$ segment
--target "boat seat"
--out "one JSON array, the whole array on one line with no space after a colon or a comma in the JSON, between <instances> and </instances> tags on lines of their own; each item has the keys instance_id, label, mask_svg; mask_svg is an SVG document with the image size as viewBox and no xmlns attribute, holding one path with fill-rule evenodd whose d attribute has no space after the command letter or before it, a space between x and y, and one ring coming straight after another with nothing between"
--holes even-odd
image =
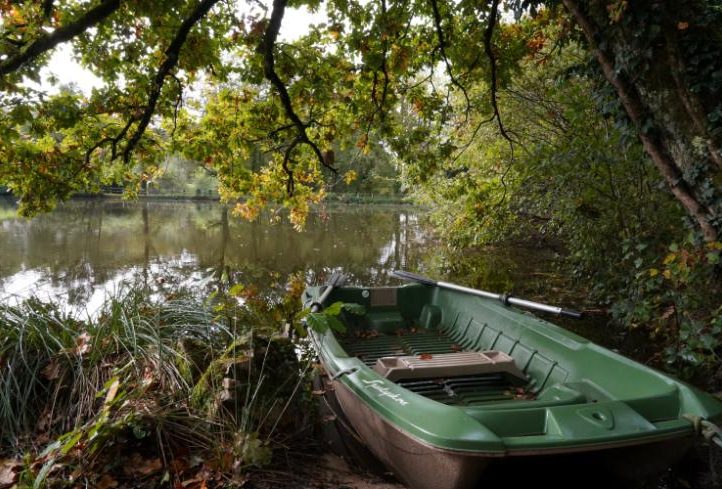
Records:
<instances>
[{"instance_id":1,"label":"boat seat","mask_svg":"<svg viewBox=\"0 0 722 489\"><path fill-rule=\"evenodd\" d=\"M526 381L526 376L516 365L513 358L505 353L498 351L492 350L481 352L467 352L436 354L423 354L416 356L396 356L379 358L374 366L374 371L380 375L392 381L412 379L450 377L496 373L505 373Z\"/></svg>"}]
</instances>

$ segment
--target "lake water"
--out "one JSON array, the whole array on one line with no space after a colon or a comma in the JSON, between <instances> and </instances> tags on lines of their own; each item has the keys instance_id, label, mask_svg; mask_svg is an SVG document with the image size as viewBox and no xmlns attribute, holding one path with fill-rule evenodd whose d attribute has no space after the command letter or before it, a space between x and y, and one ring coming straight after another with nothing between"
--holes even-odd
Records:
<instances>
[{"instance_id":1,"label":"lake water","mask_svg":"<svg viewBox=\"0 0 722 489\"><path fill-rule=\"evenodd\" d=\"M311 214L305 232L298 232L285 222L270 224L268 217L251 223L235 217L222 205L215 202L184 202L160 201L126 202L119 200L76 200L63 204L53 212L30 220L17 217L12 200L0 200L0 301L14 301L32 296L59 301L75 312L95 311L107 294L130 284L144 283L157 287L205 287L214 280L231 275L235 282L262 285L272 280L282 280L291 273L304 273L308 283L314 283L333 270L345 270L351 282L370 284L389 283L388 272L396 268L415 269L428 241L414 209L401 207L337 206Z\"/></svg>"},{"instance_id":2,"label":"lake water","mask_svg":"<svg viewBox=\"0 0 722 489\"><path fill-rule=\"evenodd\" d=\"M433 239L423 225L419 209L407 206L334 205L312 213L303 232L295 231L287 222L271 223L268 216L250 223L232 215L225 206L213 201L145 201L127 202L117 199L74 200L61 205L53 212L30 219L17 217L13 200L0 199L0 301L11 302L34 296L63 303L69 311L80 314L95 311L107 295L131 284L143 284L156 290L167 292L179 287L198 289L211 286L214 281L229 276L232 282L263 287L285 280L291 273L302 273L307 284L318 284L333 270L343 270L351 283L373 285L399 283L388 276L391 269L423 270L436 277L501 292L510 291L536 299L550 298L569 304L568 292L553 275L554 257L548 251L523 248L484 249L481 253L454 252Z\"/></svg>"}]
</instances>

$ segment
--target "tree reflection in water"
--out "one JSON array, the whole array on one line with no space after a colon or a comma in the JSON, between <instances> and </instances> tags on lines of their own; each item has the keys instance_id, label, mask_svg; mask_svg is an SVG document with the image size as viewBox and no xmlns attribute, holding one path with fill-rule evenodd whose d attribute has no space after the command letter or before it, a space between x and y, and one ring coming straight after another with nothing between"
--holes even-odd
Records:
<instances>
[{"instance_id":1,"label":"tree reflection in water","mask_svg":"<svg viewBox=\"0 0 722 489\"><path fill-rule=\"evenodd\" d=\"M305 231L300 234L284 223L272 224L262 218L255 222L246 222L230 215L227 208L214 202L168 202L158 201L126 202L115 200L79 200L66 203L51 213L28 221L14 216L11 201L1 200L0 208L0 299L14 300L32 295L59 300L78 313L97 308L107 293L116 291L125 284L144 285L159 293L169 293L176 288L211 289L216 281L222 279L263 288L293 273L302 272L310 284L329 270L342 269L350 275L351 282L370 284L388 283L388 271L400 267L415 268L425 251L426 236L413 209L395 207L341 206L327 209L328 218L312 215Z\"/></svg>"}]
</instances>

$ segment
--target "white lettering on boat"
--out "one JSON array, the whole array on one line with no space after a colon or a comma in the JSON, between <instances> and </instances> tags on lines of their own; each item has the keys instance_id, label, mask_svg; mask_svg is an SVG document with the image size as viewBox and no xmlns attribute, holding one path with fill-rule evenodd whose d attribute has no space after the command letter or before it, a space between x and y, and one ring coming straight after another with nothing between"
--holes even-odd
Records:
<instances>
[{"instance_id":1,"label":"white lettering on boat","mask_svg":"<svg viewBox=\"0 0 722 489\"><path fill-rule=\"evenodd\" d=\"M361 379L362 382L368 387L378 392L380 397L387 397L398 403L403 406L409 405L407 401L406 401L397 393L392 392L389 388L382 385L383 381L381 380L373 380L369 381Z\"/></svg>"}]
</instances>

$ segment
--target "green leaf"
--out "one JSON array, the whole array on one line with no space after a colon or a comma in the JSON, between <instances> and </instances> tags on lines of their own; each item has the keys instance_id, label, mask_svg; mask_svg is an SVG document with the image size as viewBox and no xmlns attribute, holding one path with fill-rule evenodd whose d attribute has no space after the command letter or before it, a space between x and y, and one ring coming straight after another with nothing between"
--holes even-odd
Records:
<instances>
[{"instance_id":1,"label":"green leaf","mask_svg":"<svg viewBox=\"0 0 722 489\"><path fill-rule=\"evenodd\" d=\"M329 328L328 316L327 316L322 313L309 313L306 318L306 323L309 328L314 331L321 334L326 332Z\"/></svg>"},{"instance_id":2,"label":"green leaf","mask_svg":"<svg viewBox=\"0 0 722 489\"><path fill-rule=\"evenodd\" d=\"M327 307L323 310L323 313L329 316L337 316L341 311L345 304L339 301L332 304Z\"/></svg>"},{"instance_id":3,"label":"green leaf","mask_svg":"<svg viewBox=\"0 0 722 489\"><path fill-rule=\"evenodd\" d=\"M235 284L229 289L228 294L235 297L239 296L243 291L245 288L243 284Z\"/></svg>"},{"instance_id":4,"label":"green leaf","mask_svg":"<svg viewBox=\"0 0 722 489\"><path fill-rule=\"evenodd\" d=\"M348 312L355 315L362 316L366 314L366 308L360 304L354 303L343 303L343 309Z\"/></svg>"},{"instance_id":5,"label":"green leaf","mask_svg":"<svg viewBox=\"0 0 722 489\"><path fill-rule=\"evenodd\" d=\"M69 440L64 443L61 449L61 453L66 456L75 446L81 438L83 434L82 430L78 430L78 432L73 435Z\"/></svg>"},{"instance_id":6,"label":"green leaf","mask_svg":"<svg viewBox=\"0 0 722 489\"><path fill-rule=\"evenodd\" d=\"M336 317L332 316L328 316L327 319L328 320L328 324L334 331L342 333L345 333L347 330L346 326Z\"/></svg>"},{"instance_id":7,"label":"green leaf","mask_svg":"<svg viewBox=\"0 0 722 489\"><path fill-rule=\"evenodd\" d=\"M304 338L308 335L307 334L306 330L301 323L294 323L294 329L296 333L299 338Z\"/></svg>"}]
</instances>

